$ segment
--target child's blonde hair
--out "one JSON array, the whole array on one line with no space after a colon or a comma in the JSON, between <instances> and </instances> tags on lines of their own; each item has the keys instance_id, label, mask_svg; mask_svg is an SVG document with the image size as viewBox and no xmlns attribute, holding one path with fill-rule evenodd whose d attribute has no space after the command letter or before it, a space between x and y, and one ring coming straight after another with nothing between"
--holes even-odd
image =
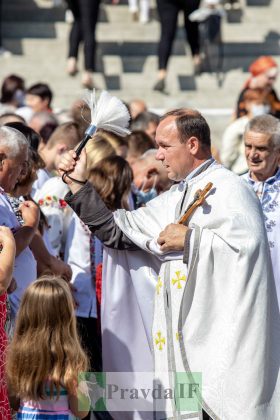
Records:
<instances>
[{"instance_id":1,"label":"child's blonde hair","mask_svg":"<svg viewBox=\"0 0 280 420\"><path fill-rule=\"evenodd\" d=\"M30 285L24 293L17 318L14 337L8 349L7 360L7 377L9 385L13 394L21 398L37 400L46 397L46 383L50 383L50 396L56 395L59 397L61 387L66 388L68 392L75 394L78 384L78 375L88 367L88 359L81 347L77 332L73 301L69 287L60 277L43 276Z\"/></svg>"}]
</instances>

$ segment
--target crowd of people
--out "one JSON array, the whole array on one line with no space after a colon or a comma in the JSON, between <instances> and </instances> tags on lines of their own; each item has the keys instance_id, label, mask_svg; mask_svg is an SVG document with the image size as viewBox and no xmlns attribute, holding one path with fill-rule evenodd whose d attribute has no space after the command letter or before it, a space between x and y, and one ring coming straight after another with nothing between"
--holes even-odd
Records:
<instances>
[{"instance_id":1,"label":"crowd of people","mask_svg":"<svg viewBox=\"0 0 280 420\"><path fill-rule=\"evenodd\" d=\"M250 79L241 90L232 119L223 136L221 149L217 150L211 143L210 127L198 111L181 108L157 116L140 97L126 104L131 115L129 136L124 137L99 129L89 141L78 159L75 151L90 121L90 109L81 101L76 101L67 112L57 114L52 108L53 93L49 84L40 82L26 88L24 77L9 74L2 82L0 104L0 316L1 352L0 379L0 420L10 420L14 409L19 419L70 419L71 415L81 418L91 418L87 408L82 409L77 402L82 399L89 406L88 395L77 378L82 371L111 372L154 372L156 380L170 390L174 380L163 372L203 372L203 386L199 409L187 413L172 400L168 401L163 411L155 407L144 412L95 412L96 419L132 419L173 418L188 415L195 419L221 419L276 420L280 418L280 313L280 248L279 244L280 212L280 102L273 86L279 67L271 57L262 56L250 65ZM204 201L192 212L192 206L209 182L210 188ZM191 211L186 221L180 222L186 211Z\"/></svg>"}]
</instances>

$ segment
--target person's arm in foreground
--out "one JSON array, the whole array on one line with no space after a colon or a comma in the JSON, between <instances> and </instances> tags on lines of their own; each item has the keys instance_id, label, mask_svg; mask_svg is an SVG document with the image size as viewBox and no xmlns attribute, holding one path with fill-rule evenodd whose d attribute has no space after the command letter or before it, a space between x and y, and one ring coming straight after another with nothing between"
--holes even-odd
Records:
<instances>
[{"instance_id":1,"label":"person's arm in foreground","mask_svg":"<svg viewBox=\"0 0 280 420\"><path fill-rule=\"evenodd\" d=\"M0 249L1 247L0 256L0 295L2 295L8 288L12 279L16 249L15 242L13 235L9 227L0 226Z\"/></svg>"},{"instance_id":2,"label":"person's arm in foreground","mask_svg":"<svg viewBox=\"0 0 280 420\"><path fill-rule=\"evenodd\" d=\"M86 181L87 177L86 162L86 153L84 149L79 158L75 161L76 155L74 150L63 154L59 166L59 172L62 177L65 172L69 172L71 179L66 175L65 179L71 191L65 196L65 200L78 216L103 243L105 245L111 248L123 250L126 249L135 250L139 249L122 231L114 221L113 213L108 209L92 185L88 181L85 185L79 184Z\"/></svg>"},{"instance_id":3,"label":"person's arm in foreground","mask_svg":"<svg viewBox=\"0 0 280 420\"><path fill-rule=\"evenodd\" d=\"M54 256L49 253L46 247L42 237L38 230L35 233L30 245L31 250L37 262L37 266L38 276L40 276L47 273L51 273L59 276L63 278L68 282L70 282L72 274L72 271L70 266Z\"/></svg>"},{"instance_id":4,"label":"person's arm in foreground","mask_svg":"<svg viewBox=\"0 0 280 420\"><path fill-rule=\"evenodd\" d=\"M36 204L31 201L24 201L19 208L22 214L22 217L24 221L24 225L17 230L14 235L15 240L16 244L16 256L18 256L25 248L29 246L33 238L38 227L39 219L39 209Z\"/></svg>"}]
</instances>

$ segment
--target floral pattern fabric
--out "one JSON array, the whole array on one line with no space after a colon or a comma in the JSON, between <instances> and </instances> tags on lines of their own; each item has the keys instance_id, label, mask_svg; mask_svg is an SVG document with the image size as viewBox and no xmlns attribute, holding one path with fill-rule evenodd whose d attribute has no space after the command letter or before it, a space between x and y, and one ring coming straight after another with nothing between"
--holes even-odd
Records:
<instances>
[{"instance_id":1,"label":"floral pattern fabric","mask_svg":"<svg viewBox=\"0 0 280 420\"><path fill-rule=\"evenodd\" d=\"M7 392L7 387L4 374L5 374L5 361L7 341L7 336L5 331L6 313L7 312L6 305L7 297L6 293L0 296L0 420L10 420L11 418L10 409Z\"/></svg>"},{"instance_id":2,"label":"floral pattern fabric","mask_svg":"<svg viewBox=\"0 0 280 420\"><path fill-rule=\"evenodd\" d=\"M40 206L54 207L57 208L62 209L66 208L67 204L64 200L54 195L52 196L49 195L45 197L38 200L39 207Z\"/></svg>"},{"instance_id":3,"label":"floral pattern fabric","mask_svg":"<svg viewBox=\"0 0 280 420\"><path fill-rule=\"evenodd\" d=\"M251 179L249 172L242 176L254 190L259 198L263 209L264 219L270 250L277 293L279 305L280 305L280 167L276 174L263 182L257 182Z\"/></svg>"}]
</instances>

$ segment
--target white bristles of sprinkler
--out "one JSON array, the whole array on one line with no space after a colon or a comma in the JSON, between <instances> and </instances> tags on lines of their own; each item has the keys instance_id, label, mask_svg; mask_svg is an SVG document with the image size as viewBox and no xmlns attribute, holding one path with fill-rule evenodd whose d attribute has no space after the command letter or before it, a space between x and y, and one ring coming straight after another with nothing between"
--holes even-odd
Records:
<instances>
[{"instance_id":1,"label":"white bristles of sprinkler","mask_svg":"<svg viewBox=\"0 0 280 420\"><path fill-rule=\"evenodd\" d=\"M78 157L87 142L99 128L112 132L118 135L123 136L130 134L128 127L130 119L130 115L126 106L122 102L121 100L116 97L111 96L107 91L102 91L98 99L96 99L96 93L94 88L93 91L87 91L86 94L85 101L89 108L91 113L91 121L90 125L86 131L85 136L76 151Z\"/></svg>"}]
</instances>

